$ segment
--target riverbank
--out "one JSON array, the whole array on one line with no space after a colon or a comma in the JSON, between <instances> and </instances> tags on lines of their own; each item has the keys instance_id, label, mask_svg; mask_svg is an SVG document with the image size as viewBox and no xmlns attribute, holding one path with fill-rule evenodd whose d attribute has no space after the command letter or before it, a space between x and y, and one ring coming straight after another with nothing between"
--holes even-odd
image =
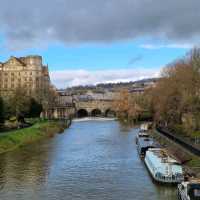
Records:
<instances>
[{"instance_id":1,"label":"riverbank","mask_svg":"<svg viewBox=\"0 0 200 200\"><path fill-rule=\"evenodd\" d=\"M61 133L67 128L68 124L62 122L56 121L41 121L43 122L39 122L28 128L21 129L13 131L7 132L9 133L4 133L1 135L0 136L0 154L10 151L11 151L21 146L31 143L35 142L41 139L53 137L55 134L60 133Z\"/></svg>"},{"instance_id":2,"label":"riverbank","mask_svg":"<svg viewBox=\"0 0 200 200\"><path fill-rule=\"evenodd\" d=\"M193 154L183 147L174 141L159 133L157 130L153 129L151 132L152 135L154 139L160 143L163 147L167 149L168 152L181 162L182 162L186 172L187 173L193 176L200 178L200 157Z\"/></svg>"}]
</instances>

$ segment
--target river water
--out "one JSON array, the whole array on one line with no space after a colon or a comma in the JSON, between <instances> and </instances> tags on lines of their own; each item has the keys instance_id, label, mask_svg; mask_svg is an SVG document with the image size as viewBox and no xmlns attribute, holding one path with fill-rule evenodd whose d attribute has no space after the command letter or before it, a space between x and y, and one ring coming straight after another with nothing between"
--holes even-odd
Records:
<instances>
[{"instance_id":1,"label":"river water","mask_svg":"<svg viewBox=\"0 0 200 200\"><path fill-rule=\"evenodd\" d=\"M50 139L45 140L38 143L26 146L15 151L4 154L0 156L0 199L3 200L93 200L176 200L176 188L172 187L160 186L153 183L143 163L138 156L134 139L138 129L136 128L128 128L120 126L116 121L82 121L80 122L74 122L71 127L62 134Z\"/></svg>"}]
</instances>

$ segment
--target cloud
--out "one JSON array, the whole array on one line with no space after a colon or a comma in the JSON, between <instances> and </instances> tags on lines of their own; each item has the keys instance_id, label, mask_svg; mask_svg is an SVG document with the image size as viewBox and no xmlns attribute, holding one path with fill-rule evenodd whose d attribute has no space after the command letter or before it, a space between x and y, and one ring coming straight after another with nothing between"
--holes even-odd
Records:
<instances>
[{"instance_id":1,"label":"cloud","mask_svg":"<svg viewBox=\"0 0 200 200\"><path fill-rule=\"evenodd\" d=\"M141 48L153 50L165 48L176 49L189 49L193 48L194 45L192 44L172 44L160 45L148 44L144 44L139 46Z\"/></svg>"},{"instance_id":2,"label":"cloud","mask_svg":"<svg viewBox=\"0 0 200 200\"><path fill-rule=\"evenodd\" d=\"M145 78L156 77L158 77L160 72L158 68L152 69L139 68L137 69L129 69L109 70L99 70L95 71L81 70L72 70L54 71L50 72L51 80L56 87L60 88L64 88L72 86L85 85L92 85L100 83L111 83L122 82L133 81Z\"/></svg>"},{"instance_id":3,"label":"cloud","mask_svg":"<svg viewBox=\"0 0 200 200\"><path fill-rule=\"evenodd\" d=\"M200 33L200 14L199 10L200 4L200 0L170 0L166 1L156 0L41 0L7 0L1 2L0 11L0 30L6 40L6 45L11 48L17 49L21 48L36 47L54 42L63 43L67 45L85 43L104 43L116 41L134 39L139 37L148 36L156 38L160 37L168 40L181 41L185 41L198 40Z\"/></svg>"}]
</instances>

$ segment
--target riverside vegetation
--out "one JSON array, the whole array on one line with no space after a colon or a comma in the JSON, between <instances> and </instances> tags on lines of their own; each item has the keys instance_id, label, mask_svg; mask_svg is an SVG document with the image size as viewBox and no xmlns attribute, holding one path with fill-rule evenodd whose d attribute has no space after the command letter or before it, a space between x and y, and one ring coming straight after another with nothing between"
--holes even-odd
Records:
<instances>
[{"instance_id":1,"label":"riverside vegetation","mask_svg":"<svg viewBox=\"0 0 200 200\"><path fill-rule=\"evenodd\" d=\"M44 138L53 137L57 133L63 132L65 128L69 125L68 122L40 120L40 114L44 108L46 108L48 102L44 101L38 101L33 97L27 96L26 91L21 88L17 88L13 95L8 98L0 98L0 153L2 153L16 149L16 148L39 140Z\"/></svg>"},{"instance_id":2,"label":"riverside vegetation","mask_svg":"<svg viewBox=\"0 0 200 200\"><path fill-rule=\"evenodd\" d=\"M169 65L164 69L162 73L162 77L156 86L152 91L152 103L154 111L154 118L156 123L167 128L175 133L180 134L186 135L191 138L196 137L200 137L200 73L200 49L194 49L184 57L185 58L180 59Z\"/></svg>"},{"instance_id":3,"label":"riverside vegetation","mask_svg":"<svg viewBox=\"0 0 200 200\"><path fill-rule=\"evenodd\" d=\"M18 88L14 91L14 92L12 96L5 98L0 97L0 131L6 129L19 128L19 126L26 126L30 125L29 123L25 121L25 118L36 118L40 117L40 113L41 113L43 109L43 105L42 103L37 101L34 97L31 97L27 96L26 91L22 89Z\"/></svg>"}]
</instances>

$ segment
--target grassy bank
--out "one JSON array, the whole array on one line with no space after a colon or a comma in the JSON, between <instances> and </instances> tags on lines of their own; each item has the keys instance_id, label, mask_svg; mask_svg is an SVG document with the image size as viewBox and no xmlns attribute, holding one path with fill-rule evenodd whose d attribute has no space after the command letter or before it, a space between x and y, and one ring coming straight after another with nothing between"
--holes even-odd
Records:
<instances>
[{"instance_id":1,"label":"grassy bank","mask_svg":"<svg viewBox=\"0 0 200 200\"><path fill-rule=\"evenodd\" d=\"M66 127L66 125L62 123L58 122L50 122L47 121L43 122L39 122L28 128L11 131L8 133L2 133L0 136L0 154L9 151L11 151L21 146L37 141L41 139L46 138L53 137L55 134L63 132Z\"/></svg>"}]
</instances>

